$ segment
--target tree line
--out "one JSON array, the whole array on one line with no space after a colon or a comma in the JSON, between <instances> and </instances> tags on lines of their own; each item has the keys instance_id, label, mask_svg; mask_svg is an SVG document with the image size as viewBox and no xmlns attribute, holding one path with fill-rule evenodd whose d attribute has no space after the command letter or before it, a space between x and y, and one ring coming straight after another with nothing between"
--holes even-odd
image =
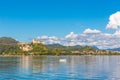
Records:
<instances>
[{"instance_id":1,"label":"tree line","mask_svg":"<svg viewBox=\"0 0 120 80\"><path fill-rule=\"evenodd\" d=\"M32 48L28 51L25 51L20 48L22 46L18 45L19 42L11 38L4 37L4 38L1 39L0 37L0 54L3 55L7 55L5 54L10 55L110 55L115 54L113 55L118 54L120 54L119 52L116 52L104 50L98 50L97 48L90 46L63 46L59 44L43 45L45 44L38 43L32 44L34 43L26 44Z\"/></svg>"}]
</instances>

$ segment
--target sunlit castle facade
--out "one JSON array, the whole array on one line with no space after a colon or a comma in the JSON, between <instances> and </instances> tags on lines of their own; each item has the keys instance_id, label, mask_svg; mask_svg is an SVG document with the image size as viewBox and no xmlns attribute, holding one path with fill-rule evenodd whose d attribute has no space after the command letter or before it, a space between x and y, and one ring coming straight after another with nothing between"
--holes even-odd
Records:
<instances>
[{"instance_id":1,"label":"sunlit castle facade","mask_svg":"<svg viewBox=\"0 0 120 80\"><path fill-rule=\"evenodd\" d=\"M45 44L45 42L35 39L33 39L32 42L34 44L41 44L39 43L44 44Z\"/></svg>"},{"instance_id":2,"label":"sunlit castle facade","mask_svg":"<svg viewBox=\"0 0 120 80\"><path fill-rule=\"evenodd\" d=\"M21 42L19 43L18 44L20 49L22 49L24 51L31 51L33 49L31 45L30 44L32 43L27 43ZM33 44L45 44L45 42L34 39L32 41Z\"/></svg>"}]
</instances>

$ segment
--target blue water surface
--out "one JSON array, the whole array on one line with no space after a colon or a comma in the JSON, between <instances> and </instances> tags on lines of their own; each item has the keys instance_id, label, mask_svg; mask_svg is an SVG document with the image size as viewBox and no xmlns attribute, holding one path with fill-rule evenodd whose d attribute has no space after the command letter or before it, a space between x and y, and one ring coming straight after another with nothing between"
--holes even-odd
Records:
<instances>
[{"instance_id":1,"label":"blue water surface","mask_svg":"<svg viewBox=\"0 0 120 80\"><path fill-rule=\"evenodd\" d=\"M86 56L20 56L12 57L14 56L8 57L4 56L0 57L0 80L120 80L120 56L88 56L84 55ZM64 61L59 61L62 59Z\"/></svg>"}]
</instances>

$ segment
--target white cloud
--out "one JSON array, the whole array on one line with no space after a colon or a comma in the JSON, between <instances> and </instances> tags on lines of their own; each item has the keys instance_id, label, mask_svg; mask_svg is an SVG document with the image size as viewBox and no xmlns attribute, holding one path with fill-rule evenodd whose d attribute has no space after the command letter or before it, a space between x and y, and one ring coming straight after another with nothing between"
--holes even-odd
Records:
<instances>
[{"instance_id":1,"label":"white cloud","mask_svg":"<svg viewBox=\"0 0 120 80\"><path fill-rule=\"evenodd\" d=\"M73 33L75 32L72 32L65 37L67 38L76 38L77 36L78 35Z\"/></svg>"},{"instance_id":2,"label":"white cloud","mask_svg":"<svg viewBox=\"0 0 120 80\"><path fill-rule=\"evenodd\" d=\"M115 29L115 30L119 29L120 25L120 11L117 12L113 14L109 17L109 21L106 28L109 29Z\"/></svg>"},{"instance_id":3,"label":"white cloud","mask_svg":"<svg viewBox=\"0 0 120 80\"><path fill-rule=\"evenodd\" d=\"M46 36L42 36L40 37L37 38L40 39L38 38L42 39L48 39L50 37Z\"/></svg>"},{"instance_id":4,"label":"white cloud","mask_svg":"<svg viewBox=\"0 0 120 80\"><path fill-rule=\"evenodd\" d=\"M93 30L88 28L89 29L87 29L82 33L86 34L95 33L101 33L101 31L94 29Z\"/></svg>"},{"instance_id":5,"label":"white cloud","mask_svg":"<svg viewBox=\"0 0 120 80\"><path fill-rule=\"evenodd\" d=\"M48 37L50 36L42 36L37 38L38 39L45 42L47 44L55 44L60 43L61 39L60 41L57 37L53 36Z\"/></svg>"},{"instance_id":6,"label":"white cloud","mask_svg":"<svg viewBox=\"0 0 120 80\"><path fill-rule=\"evenodd\" d=\"M114 35L119 36L120 36L120 30L117 30L114 34Z\"/></svg>"},{"instance_id":7,"label":"white cloud","mask_svg":"<svg viewBox=\"0 0 120 80\"><path fill-rule=\"evenodd\" d=\"M58 43L66 46L72 46L77 45L86 46L84 45L96 46L101 49L111 48L115 48L120 47L119 43L120 45L120 36L117 35L120 34L120 31L119 31L113 34L104 33L94 34L89 33L85 34L84 32L81 34L74 34L73 32L67 35L66 37L62 38L58 38L54 36L50 37L46 36L42 36L37 39L39 39L43 41L47 44L54 44Z\"/></svg>"},{"instance_id":8,"label":"white cloud","mask_svg":"<svg viewBox=\"0 0 120 80\"><path fill-rule=\"evenodd\" d=\"M45 41L46 44L54 44L58 43L63 45L70 46L78 45L85 46L85 45L96 46L101 49L112 48L116 48L120 47L120 27L119 29L120 25L120 12L116 12L116 13L111 15L109 19L109 21L106 28L109 29L115 29L116 31L115 33L111 34L107 33L103 33L99 30L93 29L89 29L89 28L84 30L83 33L79 34L74 34L76 33L72 32L64 37L63 38L59 38L54 36L49 37L51 36L42 36L37 38L43 41Z\"/></svg>"}]
</instances>

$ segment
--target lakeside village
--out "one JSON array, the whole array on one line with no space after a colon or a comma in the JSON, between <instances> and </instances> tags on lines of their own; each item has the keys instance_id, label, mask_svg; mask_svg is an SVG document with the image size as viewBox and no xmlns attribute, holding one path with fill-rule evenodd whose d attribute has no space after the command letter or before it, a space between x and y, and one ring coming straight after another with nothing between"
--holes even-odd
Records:
<instances>
[{"instance_id":1,"label":"lakeside village","mask_svg":"<svg viewBox=\"0 0 120 80\"><path fill-rule=\"evenodd\" d=\"M30 42L28 43L18 42L12 39L13 40L3 40L5 39L1 40L2 41L7 41L5 42L1 44L1 42L0 43L0 55L120 55L120 52L114 51L104 50L100 50L91 46L63 46L59 44L56 44L46 45L45 42L35 39L34 39ZM8 43L7 45L8 41L11 41L9 45ZM14 44L12 43L11 42L15 42Z\"/></svg>"}]
</instances>

